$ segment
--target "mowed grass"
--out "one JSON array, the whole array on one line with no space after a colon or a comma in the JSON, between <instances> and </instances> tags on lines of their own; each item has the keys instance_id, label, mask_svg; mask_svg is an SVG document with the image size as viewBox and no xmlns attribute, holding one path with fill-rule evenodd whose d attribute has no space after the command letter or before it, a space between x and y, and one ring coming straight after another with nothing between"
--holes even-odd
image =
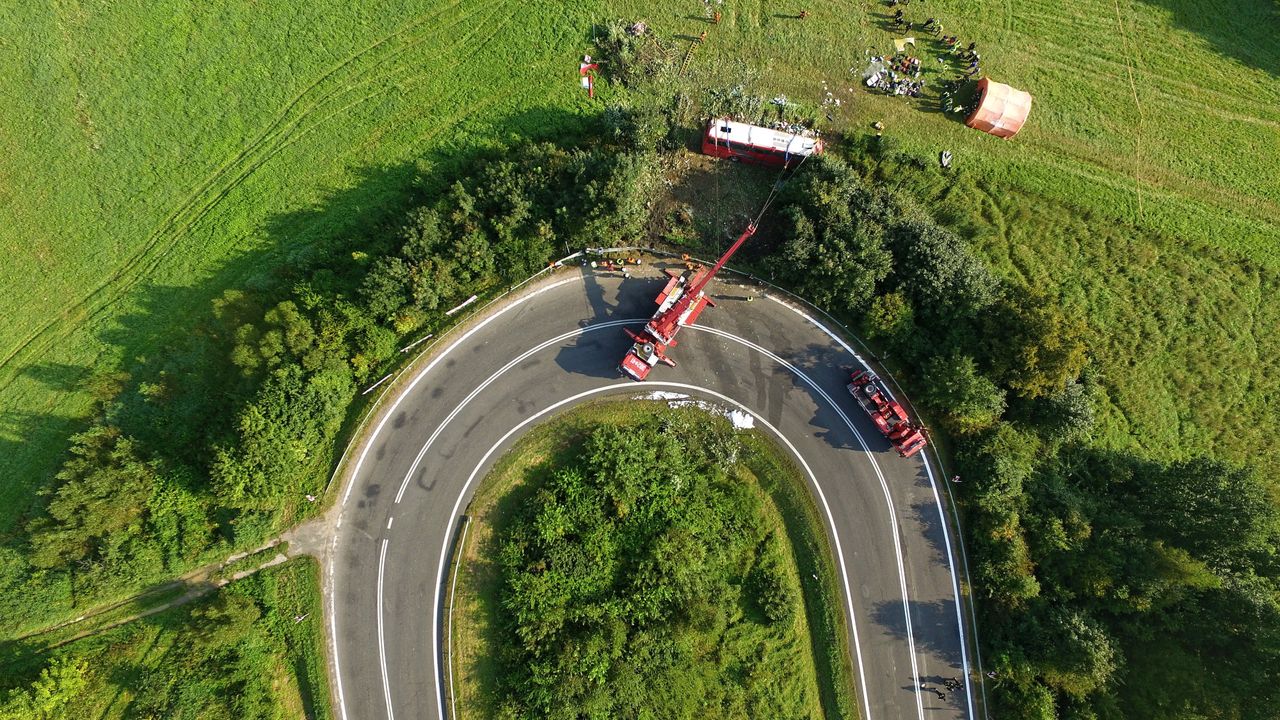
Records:
<instances>
[{"instance_id":1,"label":"mowed grass","mask_svg":"<svg viewBox=\"0 0 1280 720\"><path fill-rule=\"evenodd\" d=\"M1017 138L1007 141L984 135L939 112L938 85L941 49L929 34L916 30L927 82L925 97L915 100L869 94L860 82L867 52L892 53L891 39L907 33L890 29L891 10L882 2L858 0L804 5L811 15L802 21L794 16L800 8L759 1L728 2L721 25L698 24L696 3L654 3L644 14L659 28L677 25L692 34L710 30L694 64L745 61L760 70L759 86L797 100L820 101L829 92L842 102L829 125L857 136L878 119L905 150L934 159L943 148L955 153L956 163L999 182L1002 187L1045 197L1187 242L1226 248L1280 269L1280 42L1275 41L1280 7L1274 0L1244 0L1226 5L1183 0L1053 2L1049 0L937 0L905 6L906 18L919 22L933 16L965 43L977 42L985 75L1032 93L1035 99L1029 121Z\"/></svg>"},{"instance_id":2,"label":"mowed grass","mask_svg":"<svg viewBox=\"0 0 1280 720\"><path fill-rule=\"evenodd\" d=\"M417 0L366 5L323 1L307 4L161 5L133 2L17 4L0 12L0 141L0 251L0 474L0 531L30 506L31 492L48 483L74 430L138 359L154 356L191 331L223 288L256 284L318 237L359 232L411 191L414 176L518 133L562 137L597 109L576 86L575 61L588 50L592 24L612 17L645 18L661 34L709 35L691 70L723 78L758 70L758 88L813 102L829 91L843 100L829 125L855 136L880 119L909 152L925 157L951 148L957 165L989 181L992 196L1024 205L1050 200L1069 215L1090 210L1105 228L1153 230L1191 251L1216 246L1275 270L1280 203L1280 48L1274 38L1278 5L1272 0L1242 0L1227 7L1186 0L1031 2L937 0L909 6L909 17L936 16L950 32L978 42L987 74L1034 93L1037 102L1023 134L1010 142L987 137L933 111L936 86L919 102L869 95L851 72L871 49L888 49L887 8L870 0L813 4L805 21L794 17L800 8L753 0L726 2L722 24L709 26L697 0L551 2ZM1054 248L1062 217L1055 211L1037 223L1022 217L1016 243L991 249L997 255ZM1232 256L1211 256L1203 264L1209 277ZM1108 265L1127 265L1124 255L1102 255ZM1222 311L1215 322L1242 324Z\"/></svg>"},{"instance_id":3,"label":"mowed grass","mask_svg":"<svg viewBox=\"0 0 1280 720\"><path fill-rule=\"evenodd\" d=\"M449 623L451 662L459 717L494 717L502 669L495 648L499 645L501 576L495 538L556 468L570 462L591 430L604 425L623 426L640 424L663 405L653 402L603 401L576 408L530 430L504 455L481 483L466 511L470 518L456 580ZM835 570L823 523L800 473L782 449L759 431L749 431L742 436L746 450L736 478L751 485L761 498L764 517L782 543L787 575L799 584L805 610L793 630L784 637L760 637L758 642L769 645L771 659L784 658L812 701L811 717L851 717L857 712L850 654Z\"/></svg>"},{"instance_id":4,"label":"mowed grass","mask_svg":"<svg viewBox=\"0 0 1280 720\"><path fill-rule=\"evenodd\" d=\"M47 483L72 433L91 410L95 393L109 395L118 369L165 350L209 314L209 300L226 287L253 286L317 237L361 232L379 210L404 201L416 173L517 134L570 135L580 119L594 112L576 84L576 56L583 52L591 23L590 7L546 1L483 0L463 2L441 0L368 4L325 1L310 3L159 4L138 2L16 4L0 12L0 157L0 251L0 449L0 531L29 505L32 489Z\"/></svg>"}]
</instances>

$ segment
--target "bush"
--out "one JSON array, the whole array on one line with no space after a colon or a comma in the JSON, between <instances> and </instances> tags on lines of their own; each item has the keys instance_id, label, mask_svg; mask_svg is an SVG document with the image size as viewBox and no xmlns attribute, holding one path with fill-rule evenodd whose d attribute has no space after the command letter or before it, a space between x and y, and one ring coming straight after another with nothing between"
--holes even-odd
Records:
<instances>
[{"instance_id":1,"label":"bush","mask_svg":"<svg viewBox=\"0 0 1280 720\"><path fill-rule=\"evenodd\" d=\"M937 356L926 362L922 370L921 385L921 397L927 406L941 415L948 430L960 435L970 434L991 427L999 418L1005 407L1004 393L991 381L979 373L972 358L957 354Z\"/></svg>"}]
</instances>

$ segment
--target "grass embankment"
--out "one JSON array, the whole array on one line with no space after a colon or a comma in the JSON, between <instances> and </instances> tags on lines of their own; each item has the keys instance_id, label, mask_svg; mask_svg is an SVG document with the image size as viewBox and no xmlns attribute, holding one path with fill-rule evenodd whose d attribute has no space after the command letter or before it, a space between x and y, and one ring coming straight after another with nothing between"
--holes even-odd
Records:
<instances>
[{"instance_id":1,"label":"grass embankment","mask_svg":"<svg viewBox=\"0 0 1280 720\"><path fill-rule=\"evenodd\" d=\"M1106 390L1099 409L1096 443L1110 449L1139 449L1145 456L1165 460L1180 460L1206 453L1238 463L1250 463L1272 478L1280 464L1280 445L1272 441L1280 430L1280 415L1272 410L1280 393L1280 304L1273 301L1280 292L1280 271L1239 259L1222 249L1188 246L1178 240L1118 225L1097 214L1020 193L1010 193L970 172L954 175L893 165L875 172L883 178L894 177L919 198L942 223L971 239L995 272L1020 286L1046 292L1086 320L1093 375Z\"/></svg>"},{"instance_id":2,"label":"grass embankment","mask_svg":"<svg viewBox=\"0 0 1280 720\"><path fill-rule=\"evenodd\" d=\"M711 647L719 642L726 658L758 645L763 654L752 670L754 685L773 687L772 692L799 693L790 699L810 717L852 717L856 715L853 676L839 591L823 524L798 471L787 457L759 431L738 434L744 450L731 476L760 506L760 525L755 531L779 539L784 578L803 597L803 610L792 627L780 633L739 608L723 637L702 636L698 642ZM600 427L635 428L654 419L654 402L601 402L579 408L531 430L493 469L476 492L468 511L472 521L466 535L454 607L452 636L459 711L461 716L490 717L501 702L505 670L500 653L509 640L504 638L503 573L497 551L522 509L530 504L555 472L580 459L590 433ZM723 421L702 416L698 422L712 422L723 428ZM673 412L697 415L699 411L687 409ZM744 682L736 676L725 681Z\"/></svg>"},{"instance_id":3,"label":"grass embankment","mask_svg":"<svg viewBox=\"0 0 1280 720\"><path fill-rule=\"evenodd\" d=\"M274 567L230 584L198 600L72 642L59 644L56 637L39 636L6 644L0 661L1 715L19 717L89 717L107 719L132 717L207 718L306 718L322 720L331 717L325 665L318 569L312 560L301 560ZM40 706L45 715L29 710Z\"/></svg>"}]
</instances>

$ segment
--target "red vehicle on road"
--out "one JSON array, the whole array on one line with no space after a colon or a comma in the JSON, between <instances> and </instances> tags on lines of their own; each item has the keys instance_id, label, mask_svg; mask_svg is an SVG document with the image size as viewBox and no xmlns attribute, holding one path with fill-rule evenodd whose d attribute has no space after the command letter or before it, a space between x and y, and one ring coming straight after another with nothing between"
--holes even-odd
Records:
<instances>
[{"instance_id":1,"label":"red vehicle on road","mask_svg":"<svg viewBox=\"0 0 1280 720\"><path fill-rule=\"evenodd\" d=\"M823 153L823 143L818 139L795 133L791 133L724 119L713 119L706 129L702 142L702 152L708 155L780 168L789 168L797 165L809 156Z\"/></svg>"},{"instance_id":2,"label":"red vehicle on road","mask_svg":"<svg viewBox=\"0 0 1280 720\"><path fill-rule=\"evenodd\" d=\"M658 309L642 331L637 332L624 327L624 331L634 342L619 364L620 371L635 380L643 381L658 362L675 368L676 362L667 355L667 351L676 345L676 334L682 327L694 324L704 308L716 305L704 292L706 287L744 242L756 232L756 225L752 222L710 270L701 267L682 274L667 270L668 281L656 299Z\"/></svg>"},{"instance_id":3,"label":"red vehicle on road","mask_svg":"<svg viewBox=\"0 0 1280 720\"><path fill-rule=\"evenodd\" d=\"M907 414L876 375L866 370L858 370L851 373L848 390L902 457L911 457L926 446L927 441L921 431L922 427L910 420Z\"/></svg>"}]
</instances>

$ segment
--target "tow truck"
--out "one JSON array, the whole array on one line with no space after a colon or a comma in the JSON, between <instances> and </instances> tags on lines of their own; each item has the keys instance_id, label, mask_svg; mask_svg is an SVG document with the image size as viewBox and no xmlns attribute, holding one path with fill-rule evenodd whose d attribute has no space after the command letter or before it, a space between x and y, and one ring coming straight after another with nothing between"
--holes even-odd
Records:
<instances>
[{"instance_id":1,"label":"tow truck","mask_svg":"<svg viewBox=\"0 0 1280 720\"><path fill-rule=\"evenodd\" d=\"M707 285L748 238L756 232L756 223L749 223L744 231L710 270L700 266L682 273L666 270L669 280L656 298L657 310L645 327L639 332L623 328L634 343L619 363L619 371L637 381L643 381L659 362L675 368L676 364L666 353L676 345L676 335L681 327L694 324L698 317L708 305L716 305L704 292Z\"/></svg>"},{"instance_id":2,"label":"tow truck","mask_svg":"<svg viewBox=\"0 0 1280 720\"><path fill-rule=\"evenodd\" d=\"M851 371L847 389L877 427L902 457L910 457L926 447L927 441L922 432L923 427L912 421L878 376L866 369Z\"/></svg>"}]
</instances>

